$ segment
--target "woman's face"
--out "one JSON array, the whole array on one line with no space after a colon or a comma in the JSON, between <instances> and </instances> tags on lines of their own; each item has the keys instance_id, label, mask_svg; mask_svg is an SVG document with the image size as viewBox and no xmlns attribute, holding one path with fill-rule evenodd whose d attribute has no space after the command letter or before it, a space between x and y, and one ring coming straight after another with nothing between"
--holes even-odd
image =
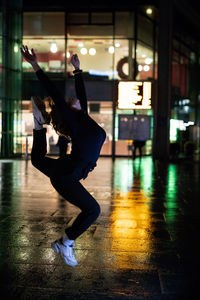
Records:
<instances>
[{"instance_id":1,"label":"woman's face","mask_svg":"<svg viewBox=\"0 0 200 300\"><path fill-rule=\"evenodd\" d=\"M68 104L70 108L77 110L81 110L81 107L79 99L75 98L67 98L66 101L67 105Z\"/></svg>"}]
</instances>

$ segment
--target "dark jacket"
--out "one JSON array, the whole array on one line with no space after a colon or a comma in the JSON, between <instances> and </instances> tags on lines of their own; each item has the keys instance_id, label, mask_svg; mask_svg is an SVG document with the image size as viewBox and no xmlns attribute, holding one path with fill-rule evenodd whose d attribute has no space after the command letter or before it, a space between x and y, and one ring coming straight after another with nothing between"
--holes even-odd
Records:
<instances>
[{"instance_id":1,"label":"dark jacket","mask_svg":"<svg viewBox=\"0 0 200 300\"><path fill-rule=\"evenodd\" d=\"M71 154L73 159L77 161L81 161L89 163L92 168L96 167L96 162L100 154L101 149L106 137L106 133L88 114L88 108L86 95L84 83L82 76L82 72L75 74L75 87L78 100L79 98L82 109L79 111L72 110L67 104L65 100L55 86L49 79L47 75L40 69L36 73L39 80L42 85L46 90L48 94L53 100L56 106L59 111L61 117L68 127L69 128L72 145L72 149Z\"/></svg>"}]
</instances>

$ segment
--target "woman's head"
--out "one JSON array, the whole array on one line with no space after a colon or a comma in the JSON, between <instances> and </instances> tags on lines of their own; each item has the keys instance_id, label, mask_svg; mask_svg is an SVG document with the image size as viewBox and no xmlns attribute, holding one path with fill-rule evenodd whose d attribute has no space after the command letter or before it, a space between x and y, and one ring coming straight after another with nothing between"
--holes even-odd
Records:
<instances>
[{"instance_id":1,"label":"woman's head","mask_svg":"<svg viewBox=\"0 0 200 300\"><path fill-rule=\"evenodd\" d=\"M49 111L51 121L50 122L54 129L59 135L63 135L69 138L70 137L70 133L69 129L66 124L67 123L63 122L62 117L61 117L59 112L54 103L53 99L50 97L49 97L45 99L48 103L49 104L50 112Z\"/></svg>"}]
</instances>

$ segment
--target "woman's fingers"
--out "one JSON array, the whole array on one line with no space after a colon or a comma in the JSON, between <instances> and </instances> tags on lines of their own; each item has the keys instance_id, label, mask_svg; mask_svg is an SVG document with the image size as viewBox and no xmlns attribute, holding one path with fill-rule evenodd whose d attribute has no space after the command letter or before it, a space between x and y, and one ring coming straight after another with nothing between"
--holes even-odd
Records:
<instances>
[{"instance_id":1,"label":"woman's fingers","mask_svg":"<svg viewBox=\"0 0 200 300\"><path fill-rule=\"evenodd\" d=\"M36 55L33 48L31 50L33 55Z\"/></svg>"}]
</instances>

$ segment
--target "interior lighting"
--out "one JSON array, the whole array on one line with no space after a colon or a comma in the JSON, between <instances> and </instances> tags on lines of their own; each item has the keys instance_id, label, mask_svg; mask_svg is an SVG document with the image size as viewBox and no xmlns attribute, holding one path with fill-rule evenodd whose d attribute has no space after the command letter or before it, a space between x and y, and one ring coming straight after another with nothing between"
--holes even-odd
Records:
<instances>
[{"instance_id":1,"label":"interior lighting","mask_svg":"<svg viewBox=\"0 0 200 300\"><path fill-rule=\"evenodd\" d=\"M120 43L118 42L116 42L115 45L115 47L118 47L116 48L120 47Z\"/></svg>"},{"instance_id":2,"label":"interior lighting","mask_svg":"<svg viewBox=\"0 0 200 300\"><path fill-rule=\"evenodd\" d=\"M83 43L81 41L79 44L78 42L78 47L81 48L83 47Z\"/></svg>"},{"instance_id":3,"label":"interior lighting","mask_svg":"<svg viewBox=\"0 0 200 300\"><path fill-rule=\"evenodd\" d=\"M118 74L118 72L117 71L107 70L103 71L90 69L89 72L90 75L105 76L111 76L111 77L113 76L117 76Z\"/></svg>"},{"instance_id":4,"label":"interior lighting","mask_svg":"<svg viewBox=\"0 0 200 300\"><path fill-rule=\"evenodd\" d=\"M94 48L90 48L89 50L89 54L92 56L96 54L96 49Z\"/></svg>"},{"instance_id":5,"label":"interior lighting","mask_svg":"<svg viewBox=\"0 0 200 300\"><path fill-rule=\"evenodd\" d=\"M144 68L145 73L146 72L150 70L150 69L149 65L145 65Z\"/></svg>"},{"instance_id":6,"label":"interior lighting","mask_svg":"<svg viewBox=\"0 0 200 300\"><path fill-rule=\"evenodd\" d=\"M83 47L83 48L80 49L80 51L82 55L86 55L87 53L87 49Z\"/></svg>"},{"instance_id":7,"label":"interior lighting","mask_svg":"<svg viewBox=\"0 0 200 300\"><path fill-rule=\"evenodd\" d=\"M50 50L52 53L56 53L58 51L57 44L55 43L51 43Z\"/></svg>"},{"instance_id":8,"label":"interior lighting","mask_svg":"<svg viewBox=\"0 0 200 300\"><path fill-rule=\"evenodd\" d=\"M146 10L146 14L151 15L152 15L152 11L153 13L152 8L147 8Z\"/></svg>"},{"instance_id":9,"label":"interior lighting","mask_svg":"<svg viewBox=\"0 0 200 300\"><path fill-rule=\"evenodd\" d=\"M113 54L115 50L114 47L115 46L110 46L108 49L109 53L112 54Z\"/></svg>"},{"instance_id":10,"label":"interior lighting","mask_svg":"<svg viewBox=\"0 0 200 300\"><path fill-rule=\"evenodd\" d=\"M146 54L142 54L141 56L142 58L146 58Z\"/></svg>"},{"instance_id":11,"label":"interior lighting","mask_svg":"<svg viewBox=\"0 0 200 300\"><path fill-rule=\"evenodd\" d=\"M14 52L17 53L18 53L19 47L18 49L18 45L15 45L14 48Z\"/></svg>"},{"instance_id":12,"label":"interior lighting","mask_svg":"<svg viewBox=\"0 0 200 300\"><path fill-rule=\"evenodd\" d=\"M138 71L142 71L143 70L143 66L142 65L138 65Z\"/></svg>"},{"instance_id":13,"label":"interior lighting","mask_svg":"<svg viewBox=\"0 0 200 300\"><path fill-rule=\"evenodd\" d=\"M118 85L118 108L121 109L151 109L151 82L146 81L142 82L136 81L120 81Z\"/></svg>"},{"instance_id":14,"label":"interior lighting","mask_svg":"<svg viewBox=\"0 0 200 300\"><path fill-rule=\"evenodd\" d=\"M151 64L153 60L151 59L153 58L146 58L145 60L145 64Z\"/></svg>"},{"instance_id":15,"label":"interior lighting","mask_svg":"<svg viewBox=\"0 0 200 300\"><path fill-rule=\"evenodd\" d=\"M70 56L70 52L67 51L67 55L66 55L68 59Z\"/></svg>"}]
</instances>

